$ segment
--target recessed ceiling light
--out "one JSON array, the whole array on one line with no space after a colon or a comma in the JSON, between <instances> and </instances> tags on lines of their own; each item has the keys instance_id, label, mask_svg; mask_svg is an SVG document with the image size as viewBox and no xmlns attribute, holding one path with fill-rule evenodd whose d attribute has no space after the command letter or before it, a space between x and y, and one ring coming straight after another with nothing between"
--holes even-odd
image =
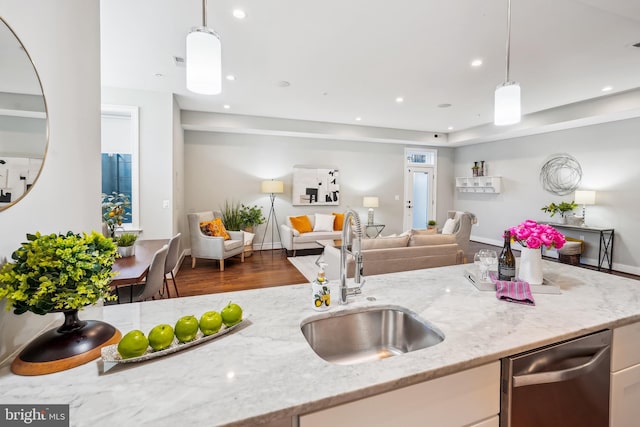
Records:
<instances>
[{"instance_id":1,"label":"recessed ceiling light","mask_svg":"<svg viewBox=\"0 0 640 427\"><path fill-rule=\"evenodd\" d=\"M363 119L359 116L355 118L356 121L360 121Z\"/></svg>"},{"instance_id":2,"label":"recessed ceiling light","mask_svg":"<svg viewBox=\"0 0 640 427\"><path fill-rule=\"evenodd\" d=\"M230 81L235 81L235 79L236 79L234 75L233 75L230 74L226 76L226 79Z\"/></svg>"},{"instance_id":3,"label":"recessed ceiling light","mask_svg":"<svg viewBox=\"0 0 640 427\"><path fill-rule=\"evenodd\" d=\"M395 102L398 103L402 103L404 102L404 98L402 97L396 97Z\"/></svg>"},{"instance_id":4,"label":"recessed ceiling light","mask_svg":"<svg viewBox=\"0 0 640 427\"><path fill-rule=\"evenodd\" d=\"M614 88L611 86L606 86L601 89L603 93L604 92L607 92L612 90Z\"/></svg>"},{"instance_id":5,"label":"recessed ceiling light","mask_svg":"<svg viewBox=\"0 0 640 427\"><path fill-rule=\"evenodd\" d=\"M454 128L453 126L450 126L446 129L451 130L455 129Z\"/></svg>"},{"instance_id":6,"label":"recessed ceiling light","mask_svg":"<svg viewBox=\"0 0 640 427\"><path fill-rule=\"evenodd\" d=\"M245 19L246 17L246 13L244 10L238 9L234 9L232 13L234 17L240 20Z\"/></svg>"},{"instance_id":7,"label":"recessed ceiling light","mask_svg":"<svg viewBox=\"0 0 640 427\"><path fill-rule=\"evenodd\" d=\"M229 109L231 108L230 105L226 104L224 105L223 106L224 109Z\"/></svg>"},{"instance_id":8,"label":"recessed ceiling light","mask_svg":"<svg viewBox=\"0 0 640 427\"><path fill-rule=\"evenodd\" d=\"M452 106L452 104L448 103L442 103L437 105L438 108L448 108Z\"/></svg>"},{"instance_id":9,"label":"recessed ceiling light","mask_svg":"<svg viewBox=\"0 0 640 427\"><path fill-rule=\"evenodd\" d=\"M480 59L476 59L472 61L471 64L472 67L478 67L482 65L483 63L484 62Z\"/></svg>"},{"instance_id":10,"label":"recessed ceiling light","mask_svg":"<svg viewBox=\"0 0 640 427\"><path fill-rule=\"evenodd\" d=\"M284 81L281 81L277 82L277 86L282 87L286 87L290 86L290 82L286 81L282 80Z\"/></svg>"},{"instance_id":11,"label":"recessed ceiling light","mask_svg":"<svg viewBox=\"0 0 640 427\"><path fill-rule=\"evenodd\" d=\"M161 73L155 73L155 75L154 73L155 77L162 77L165 75Z\"/></svg>"}]
</instances>

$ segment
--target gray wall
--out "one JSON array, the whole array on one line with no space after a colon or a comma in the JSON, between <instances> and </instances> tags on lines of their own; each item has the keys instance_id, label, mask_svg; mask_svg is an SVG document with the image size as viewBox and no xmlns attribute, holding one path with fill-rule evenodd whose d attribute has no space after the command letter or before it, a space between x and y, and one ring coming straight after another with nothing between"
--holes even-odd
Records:
<instances>
[{"instance_id":1,"label":"gray wall","mask_svg":"<svg viewBox=\"0 0 640 427\"><path fill-rule=\"evenodd\" d=\"M457 148L455 152L455 176L470 176L474 160L485 160L488 165L490 175L502 176L502 194L488 195L469 193L455 193L456 208L473 212L478 216L479 224L472 229L472 239L500 244L503 230L528 218L536 220L556 220L539 209L552 202L573 201L573 193L566 196L556 196L545 191L540 184L539 175L541 167L551 154L568 153L577 159L584 173L580 189L596 190L596 205L586 207L587 225L615 228L614 269L640 274L640 233L637 226L640 204L638 185L640 181L640 169L637 165L640 152L638 137L640 133L640 119L636 118L566 130ZM582 261L595 265L597 258L597 234L566 232L573 237L585 236L588 245ZM581 214L581 207L575 213Z\"/></svg>"},{"instance_id":2,"label":"gray wall","mask_svg":"<svg viewBox=\"0 0 640 427\"><path fill-rule=\"evenodd\" d=\"M308 213L330 213L352 207L366 219L367 209L362 207L362 197L366 195L378 195L381 206L375 210L375 221L386 224L385 234L402 232L404 181L404 145L363 142L309 139L304 138L189 131L185 131L185 205L187 212L217 209L221 208L226 200L262 206L266 217L270 206L268 195L260 194L260 182L266 179L279 179L285 182L285 193L277 196L276 211L279 224L289 215ZM291 205L292 170L293 166L334 167L340 169L340 183L341 201L339 206L319 206L311 208ZM438 221L444 223L446 212L453 204L451 188L453 184L452 176L453 152L447 148L438 148ZM258 228L254 244L261 242L265 229L264 225ZM271 242L271 231L267 229L265 242ZM273 236L275 243L279 241L277 233Z\"/></svg>"}]
</instances>

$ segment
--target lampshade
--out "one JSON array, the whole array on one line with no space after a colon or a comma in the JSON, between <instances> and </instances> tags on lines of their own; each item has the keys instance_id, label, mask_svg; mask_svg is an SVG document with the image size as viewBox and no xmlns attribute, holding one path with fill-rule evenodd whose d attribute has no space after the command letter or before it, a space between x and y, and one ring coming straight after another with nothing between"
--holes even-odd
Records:
<instances>
[{"instance_id":1,"label":"lampshade","mask_svg":"<svg viewBox=\"0 0 640 427\"><path fill-rule=\"evenodd\" d=\"M520 85L515 82L506 82L497 86L495 93L494 116L494 121L495 125L508 125L520 122L521 118Z\"/></svg>"},{"instance_id":2,"label":"lampshade","mask_svg":"<svg viewBox=\"0 0 640 427\"><path fill-rule=\"evenodd\" d=\"M221 91L221 43L217 34L209 28L202 26L192 28L186 39L186 72L187 80L186 85L188 90L197 93L209 95L219 94Z\"/></svg>"},{"instance_id":3,"label":"lampshade","mask_svg":"<svg viewBox=\"0 0 640 427\"><path fill-rule=\"evenodd\" d=\"M594 205L595 203L596 192L589 190L576 190L575 193L575 200L574 200L576 204L587 205Z\"/></svg>"},{"instance_id":4,"label":"lampshade","mask_svg":"<svg viewBox=\"0 0 640 427\"><path fill-rule=\"evenodd\" d=\"M377 208L379 205L379 201L378 197L372 196L365 196L363 199L363 207L372 208Z\"/></svg>"},{"instance_id":5,"label":"lampshade","mask_svg":"<svg viewBox=\"0 0 640 427\"><path fill-rule=\"evenodd\" d=\"M273 180L265 180L267 181L262 181L261 186L261 192L264 193L282 193L284 192L284 188L283 181Z\"/></svg>"}]
</instances>

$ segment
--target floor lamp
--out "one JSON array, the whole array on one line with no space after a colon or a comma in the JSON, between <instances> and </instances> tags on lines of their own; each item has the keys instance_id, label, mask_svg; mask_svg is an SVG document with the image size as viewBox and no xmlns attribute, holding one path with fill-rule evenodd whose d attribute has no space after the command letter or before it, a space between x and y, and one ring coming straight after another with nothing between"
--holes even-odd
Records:
<instances>
[{"instance_id":1,"label":"floor lamp","mask_svg":"<svg viewBox=\"0 0 640 427\"><path fill-rule=\"evenodd\" d=\"M284 192L283 181L271 180L262 181L261 186L261 192L266 193L270 195L271 205L263 236L261 247L261 251L263 248L265 239L268 227L273 217L273 224L272 222L271 227L272 241L271 239L272 248L273 250L274 240L274 225L277 230L281 243L282 241L279 230L276 216L274 206L275 199L276 195Z\"/></svg>"}]
</instances>

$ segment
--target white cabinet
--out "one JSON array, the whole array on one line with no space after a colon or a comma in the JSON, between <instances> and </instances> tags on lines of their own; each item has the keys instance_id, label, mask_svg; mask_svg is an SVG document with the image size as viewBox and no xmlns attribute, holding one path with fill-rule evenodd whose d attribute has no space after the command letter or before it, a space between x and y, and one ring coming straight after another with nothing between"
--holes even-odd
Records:
<instances>
[{"instance_id":1,"label":"white cabinet","mask_svg":"<svg viewBox=\"0 0 640 427\"><path fill-rule=\"evenodd\" d=\"M457 426L497 427L500 407L500 365L497 361L492 363L425 382L300 416L299 427L342 426L356 427L385 426L437 426L442 427Z\"/></svg>"},{"instance_id":2,"label":"white cabinet","mask_svg":"<svg viewBox=\"0 0 640 427\"><path fill-rule=\"evenodd\" d=\"M501 177L491 176L482 176L480 177L456 177L456 187L459 192L488 193L501 193Z\"/></svg>"},{"instance_id":3,"label":"white cabinet","mask_svg":"<svg viewBox=\"0 0 640 427\"><path fill-rule=\"evenodd\" d=\"M613 334L611 369L610 410L610 427L618 427L637 426L640 416L640 322L614 329Z\"/></svg>"}]
</instances>

